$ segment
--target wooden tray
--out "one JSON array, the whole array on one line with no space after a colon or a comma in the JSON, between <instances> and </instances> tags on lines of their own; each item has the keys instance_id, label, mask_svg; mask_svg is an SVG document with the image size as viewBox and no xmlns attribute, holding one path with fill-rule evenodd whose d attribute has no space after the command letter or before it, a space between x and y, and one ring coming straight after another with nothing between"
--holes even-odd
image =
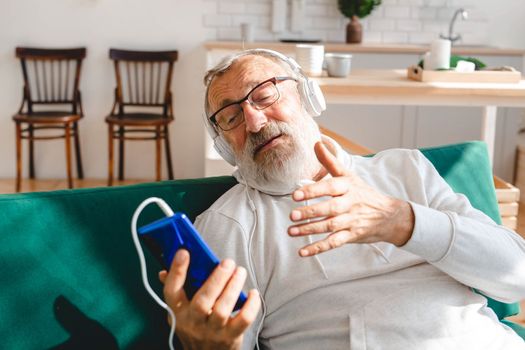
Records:
<instances>
[{"instance_id":1,"label":"wooden tray","mask_svg":"<svg viewBox=\"0 0 525 350\"><path fill-rule=\"evenodd\" d=\"M464 82L487 83L519 83L521 79L521 73L518 71L484 71L466 72L444 71L425 70L418 66L412 66L407 69L407 78L414 80L425 82Z\"/></svg>"}]
</instances>

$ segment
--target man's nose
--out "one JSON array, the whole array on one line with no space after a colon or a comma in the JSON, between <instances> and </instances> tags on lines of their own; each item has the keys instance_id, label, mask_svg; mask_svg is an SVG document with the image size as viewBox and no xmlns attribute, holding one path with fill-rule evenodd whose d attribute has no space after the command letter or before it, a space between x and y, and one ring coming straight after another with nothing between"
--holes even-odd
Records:
<instances>
[{"instance_id":1,"label":"man's nose","mask_svg":"<svg viewBox=\"0 0 525 350\"><path fill-rule=\"evenodd\" d=\"M244 116L246 128L247 132L255 133L259 131L268 121L268 120L263 110L256 109L254 106L249 103L249 101L245 101L242 105Z\"/></svg>"}]
</instances>

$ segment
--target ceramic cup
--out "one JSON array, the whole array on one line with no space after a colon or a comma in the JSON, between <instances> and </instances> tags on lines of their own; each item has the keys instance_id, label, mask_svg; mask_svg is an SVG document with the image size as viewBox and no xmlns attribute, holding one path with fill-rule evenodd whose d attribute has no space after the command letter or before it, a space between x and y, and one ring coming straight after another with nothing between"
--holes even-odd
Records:
<instances>
[{"instance_id":1,"label":"ceramic cup","mask_svg":"<svg viewBox=\"0 0 525 350\"><path fill-rule=\"evenodd\" d=\"M449 69L450 65L451 49L451 41L444 39L436 39L431 43L430 60L430 64L428 68L433 70L444 69ZM426 65L424 69L427 69Z\"/></svg>"},{"instance_id":2,"label":"ceramic cup","mask_svg":"<svg viewBox=\"0 0 525 350\"><path fill-rule=\"evenodd\" d=\"M302 69L307 75L312 76L318 76L322 75L323 62L324 58L324 45L316 45L298 44L295 48L296 61L300 65Z\"/></svg>"},{"instance_id":3,"label":"ceramic cup","mask_svg":"<svg viewBox=\"0 0 525 350\"><path fill-rule=\"evenodd\" d=\"M325 60L328 76L333 77L347 77L351 70L351 61L352 55L343 53L326 53L325 56Z\"/></svg>"}]
</instances>

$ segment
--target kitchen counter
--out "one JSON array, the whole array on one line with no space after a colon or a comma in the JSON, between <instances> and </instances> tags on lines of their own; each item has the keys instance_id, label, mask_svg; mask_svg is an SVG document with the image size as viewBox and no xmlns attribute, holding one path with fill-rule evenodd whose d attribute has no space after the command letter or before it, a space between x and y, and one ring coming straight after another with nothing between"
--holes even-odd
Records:
<instances>
[{"instance_id":1,"label":"kitchen counter","mask_svg":"<svg viewBox=\"0 0 525 350\"><path fill-rule=\"evenodd\" d=\"M373 53L396 54L423 54L430 50L430 45L392 44L379 44L371 43L351 44L324 42L325 52ZM258 48L263 48L275 50L285 53L294 51L295 43L271 42L258 42L244 43L244 47L240 41L210 41L204 43L204 47L208 50L236 50ZM503 56L525 56L525 49L497 48L498 47L459 45L452 47L452 54L461 55L480 55Z\"/></svg>"},{"instance_id":2,"label":"kitchen counter","mask_svg":"<svg viewBox=\"0 0 525 350\"><path fill-rule=\"evenodd\" d=\"M406 69L393 70L383 69L381 70L355 70L346 78L336 78L322 77L314 78L319 84L328 103L367 105L392 105L415 106L427 105L438 106L475 106L482 107L482 132L481 139L487 143L490 159L493 160L494 154L497 107L501 106L510 107L525 107L525 80L522 79L519 83L468 83L446 82L421 82L408 79Z\"/></svg>"},{"instance_id":3,"label":"kitchen counter","mask_svg":"<svg viewBox=\"0 0 525 350\"><path fill-rule=\"evenodd\" d=\"M481 83L433 82L422 82L408 79L406 69L365 69L361 70L353 70L347 78L335 78L325 77L311 78L318 82L326 98L329 103L337 103L399 105L445 105L468 106L484 106L488 105L518 107L525 107L525 80L522 79L519 83Z\"/></svg>"}]
</instances>

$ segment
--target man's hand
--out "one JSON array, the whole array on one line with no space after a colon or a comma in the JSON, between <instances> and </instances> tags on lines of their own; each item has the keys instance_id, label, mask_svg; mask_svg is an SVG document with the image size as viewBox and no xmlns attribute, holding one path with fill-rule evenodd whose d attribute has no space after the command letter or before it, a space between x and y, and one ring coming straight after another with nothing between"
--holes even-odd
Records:
<instances>
[{"instance_id":1,"label":"man's hand","mask_svg":"<svg viewBox=\"0 0 525 350\"><path fill-rule=\"evenodd\" d=\"M315 146L316 156L332 177L303 187L293 192L293 200L302 201L330 195L330 199L311 205L298 208L293 210L290 215L291 220L295 222L304 222L289 227L288 232L291 236L301 236L314 234L331 233L325 238L300 249L299 254L304 257L314 255L343 245L347 243L372 243L382 241L392 243L398 246L402 246L410 239L413 229L415 220L412 208L408 202L384 195L364 182L361 178L344 168L340 163L326 148L322 143L318 142Z\"/></svg>"},{"instance_id":2,"label":"man's hand","mask_svg":"<svg viewBox=\"0 0 525 350\"><path fill-rule=\"evenodd\" d=\"M234 317L231 315L246 278L246 270L241 267L236 267L234 262L229 258L220 263L190 301L188 299L183 288L189 266L190 256L186 250L181 249L176 254L169 273L161 271L158 276L164 284L164 292L165 300L176 316L176 332L185 349L237 349L241 348L244 332L255 320L260 307L260 299L257 290L251 290L244 305Z\"/></svg>"}]
</instances>

